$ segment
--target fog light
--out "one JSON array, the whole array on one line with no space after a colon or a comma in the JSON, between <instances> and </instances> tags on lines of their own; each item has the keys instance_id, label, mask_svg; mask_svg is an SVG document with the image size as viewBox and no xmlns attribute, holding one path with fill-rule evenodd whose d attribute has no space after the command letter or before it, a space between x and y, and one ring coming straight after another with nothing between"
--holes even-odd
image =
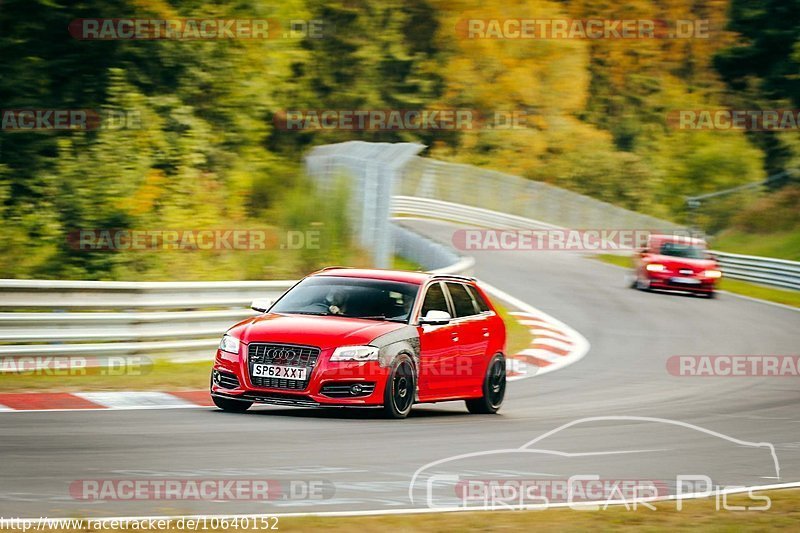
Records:
<instances>
[{"instance_id":1,"label":"fog light","mask_svg":"<svg viewBox=\"0 0 800 533\"><path fill-rule=\"evenodd\" d=\"M355 384L351 386L350 391L352 395L358 395L362 393L363 389L361 385L359 384Z\"/></svg>"},{"instance_id":2,"label":"fog light","mask_svg":"<svg viewBox=\"0 0 800 533\"><path fill-rule=\"evenodd\" d=\"M220 383L220 375L218 371L217 370L213 370L212 373L212 380L214 384L219 385Z\"/></svg>"}]
</instances>

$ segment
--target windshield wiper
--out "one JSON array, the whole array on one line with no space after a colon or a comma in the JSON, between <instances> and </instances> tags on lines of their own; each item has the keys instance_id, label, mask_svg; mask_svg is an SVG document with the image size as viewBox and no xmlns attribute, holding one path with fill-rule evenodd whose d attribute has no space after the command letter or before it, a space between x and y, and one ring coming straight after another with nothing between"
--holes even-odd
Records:
<instances>
[{"instance_id":1,"label":"windshield wiper","mask_svg":"<svg viewBox=\"0 0 800 533\"><path fill-rule=\"evenodd\" d=\"M386 321L395 322L405 322L405 319L399 318L388 318L384 315L375 315L373 316L354 316L351 318L357 318L361 319L374 320Z\"/></svg>"}]
</instances>

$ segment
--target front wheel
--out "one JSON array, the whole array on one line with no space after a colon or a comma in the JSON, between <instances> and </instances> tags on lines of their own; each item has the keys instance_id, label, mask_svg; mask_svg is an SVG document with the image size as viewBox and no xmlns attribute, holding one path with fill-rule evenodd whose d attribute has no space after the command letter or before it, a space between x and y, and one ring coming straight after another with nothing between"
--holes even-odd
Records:
<instances>
[{"instance_id":1,"label":"front wheel","mask_svg":"<svg viewBox=\"0 0 800 533\"><path fill-rule=\"evenodd\" d=\"M224 398L212 396L212 400L216 406L224 411L241 413L246 411L252 406L253 402L241 400Z\"/></svg>"},{"instance_id":2,"label":"front wheel","mask_svg":"<svg viewBox=\"0 0 800 533\"><path fill-rule=\"evenodd\" d=\"M483 385L483 396L480 398L467 400L465 401L468 411L473 414L494 414L499 410L502 404L504 397L506 385L506 374L505 359L500 353L493 357L488 366Z\"/></svg>"},{"instance_id":3,"label":"front wheel","mask_svg":"<svg viewBox=\"0 0 800 533\"><path fill-rule=\"evenodd\" d=\"M410 358L404 354L397 358L387 379L384 396L384 404L383 408L384 414L387 418L402 419L407 417L411 410L414 400L416 390L415 385L415 376L413 366Z\"/></svg>"}]
</instances>

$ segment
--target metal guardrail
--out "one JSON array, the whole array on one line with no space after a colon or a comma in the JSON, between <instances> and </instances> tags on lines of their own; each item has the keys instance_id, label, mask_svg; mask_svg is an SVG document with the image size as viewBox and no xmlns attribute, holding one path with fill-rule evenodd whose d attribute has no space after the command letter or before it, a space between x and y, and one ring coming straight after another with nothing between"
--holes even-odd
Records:
<instances>
[{"instance_id":1,"label":"metal guardrail","mask_svg":"<svg viewBox=\"0 0 800 533\"><path fill-rule=\"evenodd\" d=\"M736 254L714 251L717 256L721 269L726 277L746 281L788 289L800 290L800 262L755 256Z\"/></svg>"},{"instance_id":2,"label":"metal guardrail","mask_svg":"<svg viewBox=\"0 0 800 533\"><path fill-rule=\"evenodd\" d=\"M0 358L36 356L69 357L151 356L168 358L174 361L210 360L223 333L233 324L256 313L248 308L252 299L277 298L297 282L292 280L231 282L119 282L0 279L0 309L14 312L0 312ZM400 254L435 273L446 274L470 274L474 265L474 259L460 257L451 250L404 228L393 226Z\"/></svg>"}]
</instances>

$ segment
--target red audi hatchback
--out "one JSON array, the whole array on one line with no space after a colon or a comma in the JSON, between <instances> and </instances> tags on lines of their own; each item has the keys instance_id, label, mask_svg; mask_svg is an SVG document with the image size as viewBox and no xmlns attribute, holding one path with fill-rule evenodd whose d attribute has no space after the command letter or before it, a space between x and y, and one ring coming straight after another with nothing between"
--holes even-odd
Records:
<instances>
[{"instance_id":1,"label":"red audi hatchback","mask_svg":"<svg viewBox=\"0 0 800 533\"><path fill-rule=\"evenodd\" d=\"M464 399L471 413L495 413L501 407L506 387L505 350L506 332L504 323L474 278L400 271L335 268L324 269L304 278L273 304L252 306L263 313L230 327L219 344L211 377L211 394L215 405L226 411L245 412L254 402L299 406L382 407L388 417L405 419L414 404Z\"/></svg>"}]
</instances>

